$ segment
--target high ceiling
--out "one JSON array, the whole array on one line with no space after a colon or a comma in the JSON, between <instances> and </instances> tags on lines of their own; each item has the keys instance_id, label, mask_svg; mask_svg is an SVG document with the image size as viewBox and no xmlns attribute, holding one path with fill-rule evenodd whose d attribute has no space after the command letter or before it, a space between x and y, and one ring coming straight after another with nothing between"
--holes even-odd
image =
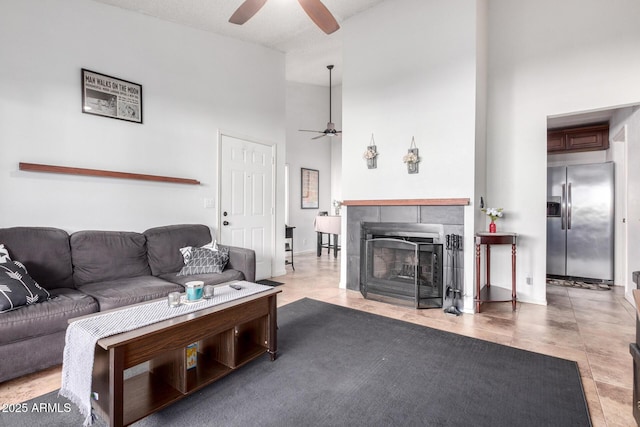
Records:
<instances>
[{"instance_id":1,"label":"high ceiling","mask_svg":"<svg viewBox=\"0 0 640 427\"><path fill-rule=\"evenodd\" d=\"M269 0L259 12L245 24L240 26L229 23L228 19L244 0L90 0L137 12L182 25L266 46L284 52L286 56L286 79L289 81L328 86L327 65L334 64L333 77L333 84L340 84L342 80L342 28L329 36L317 28L296 0ZM385 0L321 0L339 23Z\"/></svg>"}]
</instances>

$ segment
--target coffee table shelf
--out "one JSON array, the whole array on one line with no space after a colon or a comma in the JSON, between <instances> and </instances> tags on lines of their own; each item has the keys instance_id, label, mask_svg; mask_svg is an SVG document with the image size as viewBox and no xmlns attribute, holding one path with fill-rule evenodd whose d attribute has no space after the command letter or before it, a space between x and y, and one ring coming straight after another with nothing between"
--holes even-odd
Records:
<instances>
[{"instance_id":1,"label":"coffee table shelf","mask_svg":"<svg viewBox=\"0 0 640 427\"><path fill-rule=\"evenodd\" d=\"M170 386L161 378L149 372L145 372L129 379L124 382L124 401L128 403L124 408L123 419L123 425L128 425L147 416L150 412L159 410L180 399L183 395L181 392Z\"/></svg>"},{"instance_id":2,"label":"coffee table shelf","mask_svg":"<svg viewBox=\"0 0 640 427\"><path fill-rule=\"evenodd\" d=\"M267 353L275 360L277 351L276 297L280 290L273 289L157 323L128 332L101 339L96 346L92 389L98 393L98 399L92 402L95 411L111 426L129 425L214 382L250 361ZM186 346L197 342L197 362L194 368L187 369ZM149 370L124 380L124 371L144 362L149 362Z\"/></svg>"},{"instance_id":3,"label":"coffee table shelf","mask_svg":"<svg viewBox=\"0 0 640 427\"><path fill-rule=\"evenodd\" d=\"M189 392L194 391L219 379L232 372L234 370L229 367L215 361L200 361L201 355L198 355L199 360L196 368L190 370L186 373L187 389ZM264 354L264 348L263 350L261 354Z\"/></svg>"},{"instance_id":4,"label":"coffee table shelf","mask_svg":"<svg viewBox=\"0 0 640 427\"><path fill-rule=\"evenodd\" d=\"M258 356L264 353L264 348L260 348L254 345L250 348L244 349L240 354L239 361L236 365L236 367L240 367L256 358Z\"/></svg>"}]
</instances>

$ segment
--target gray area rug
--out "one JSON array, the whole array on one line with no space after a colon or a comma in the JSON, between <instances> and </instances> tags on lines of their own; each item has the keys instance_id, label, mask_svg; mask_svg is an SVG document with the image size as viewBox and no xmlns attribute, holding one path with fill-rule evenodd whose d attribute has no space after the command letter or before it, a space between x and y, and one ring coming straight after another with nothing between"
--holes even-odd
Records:
<instances>
[{"instance_id":1,"label":"gray area rug","mask_svg":"<svg viewBox=\"0 0 640 427\"><path fill-rule=\"evenodd\" d=\"M265 355L210 386L135 424L139 426L497 426L591 426L577 365L575 362L517 349L304 298L278 309L278 359L273 362ZM68 401L54 392L25 403L27 411L20 413L0 413L0 426L80 426L82 421L75 407L64 407ZM33 408L45 408L41 413L34 412ZM99 420L94 425L105 425Z\"/></svg>"}]
</instances>

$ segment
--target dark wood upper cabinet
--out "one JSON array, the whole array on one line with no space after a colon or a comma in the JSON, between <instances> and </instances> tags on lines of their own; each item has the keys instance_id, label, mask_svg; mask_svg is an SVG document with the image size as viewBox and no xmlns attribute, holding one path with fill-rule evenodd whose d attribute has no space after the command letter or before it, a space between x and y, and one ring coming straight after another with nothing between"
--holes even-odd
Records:
<instances>
[{"instance_id":1,"label":"dark wood upper cabinet","mask_svg":"<svg viewBox=\"0 0 640 427\"><path fill-rule=\"evenodd\" d=\"M547 149L548 153L563 153L605 150L609 148L609 124L601 124L561 129L548 130Z\"/></svg>"},{"instance_id":2,"label":"dark wood upper cabinet","mask_svg":"<svg viewBox=\"0 0 640 427\"><path fill-rule=\"evenodd\" d=\"M560 152L566 150L566 142L565 135L564 131L548 131L547 150L549 152Z\"/></svg>"}]
</instances>

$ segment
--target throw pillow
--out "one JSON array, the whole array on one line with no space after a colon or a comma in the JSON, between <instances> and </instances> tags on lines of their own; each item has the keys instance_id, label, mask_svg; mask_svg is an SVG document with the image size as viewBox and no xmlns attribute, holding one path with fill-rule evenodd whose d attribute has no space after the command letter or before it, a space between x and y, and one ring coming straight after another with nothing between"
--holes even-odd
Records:
<instances>
[{"instance_id":1,"label":"throw pillow","mask_svg":"<svg viewBox=\"0 0 640 427\"><path fill-rule=\"evenodd\" d=\"M229 249L226 247L219 246L217 251L204 248L192 248L190 258L187 264L176 274L179 276L210 273L221 273L224 269L229 259Z\"/></svg>"},{"instance_id":2,"label":"throw pillow","mask_svg":"<svg viewBox=\"0 0 640 427\"><path fill-rule=\"evenodd\" d=\"M179 249L183 257L184 264L186 265L188 262L191 256L191 252L193 248L192 246L188 246Z\"/></svg>"},{"instance_id":3,"label":"throw pillow","mask_svg":"<svg viewBox=\"0 0 640 427\"><path fill-rule=\"evenodd\" d=\"M218 247L217 242L218 241L214 240L209 243L203 246L202 247L202 248L209 249L214 251L218 251L219 250Z\"/></svg>"},{"instance_id":4,"label":"throw pillow","mask_svg":"<svg viewBox=\"0 0 640 427\"><path fill-rule=\"evenodd\" d=\"M9 262L0 264L0 313L6 312L27 305L45 301L50 298L49 292L43 288L32 278L27 273L25 268L19 262Z\"/></svg>"},{"instance_id":5,"label":"throw pillow","mask_svg":"<svg viewBox=\"0 0 640 427\"><path fill-rule=\"evenodd\" d=\"M4 263L12 261L9 255L8 250L5 246L4 244L0 244L0 263Z\"/></svg>"},{"instance_id":6,"label":"throw pillow","mask_svg":"<svg viewBox=\"0 0 640 427\"><path fill-rule=\"evenodd\" d=\"M192 246L188 246L179 249L183 257L185 266L188 263L191 256L191 252L193 248ZM218 250L217 241L213 240L213 241L207 244L202 246L201 248L208 249L215 251L217 251Z\"/></svg>"}]
</instances>

